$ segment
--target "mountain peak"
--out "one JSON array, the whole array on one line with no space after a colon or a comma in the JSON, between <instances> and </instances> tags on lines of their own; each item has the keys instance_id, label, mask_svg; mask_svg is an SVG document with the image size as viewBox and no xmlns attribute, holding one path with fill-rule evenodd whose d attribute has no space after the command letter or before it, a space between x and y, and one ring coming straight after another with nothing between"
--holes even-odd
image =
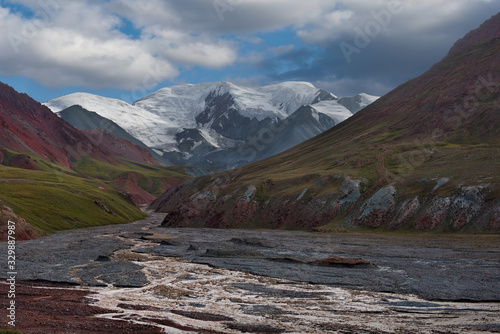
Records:
<instances>
[{"instance_id":1,"label":"mountain peak","mask_svg":"<svg viewBox=\"0 0 500 334\"><path fill-rule=\"evenodd\" d=\"M361 93L351 97L345 97L338 99L338 103L344 106L352 112L353 114L364 108L377 100L379 97L371 95L365 93Z\"/></svg>"},{"instance_id":2,"label":"mountain peak","mask_svg":"<svg viewBox=\"0 0 500 334\"><path fill-rule=\"evenodd\" d=\"M245 116L256 119L260 121L266 118L273 118L283 119L290 115L302 105L313 103L320 90L308 82L286 82L260 87L253 87L241 86L225 81L217 82L193 84L186 84L166 87L152 93L137 101L133 105L146 109L172 121L183 127L195 127L194 117L202 112L205 107L206 98L210 95L214 97L230 93L234 101L234 107L239 110L245 110Z\"/></svg>"}]
</instances>

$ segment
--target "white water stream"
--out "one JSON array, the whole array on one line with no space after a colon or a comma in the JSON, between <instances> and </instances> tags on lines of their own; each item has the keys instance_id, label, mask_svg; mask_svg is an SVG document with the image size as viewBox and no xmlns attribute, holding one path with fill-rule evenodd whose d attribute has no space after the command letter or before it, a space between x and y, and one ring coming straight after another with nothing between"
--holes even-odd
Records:
<instances>
[{"instance_id":1,"label":"white water stream","mask_svg":"<svg viewBox=\"0 0 500 334\"><path fill-rule=\"evenodd\" d=\"M114 311L100 316L111 319L158 326L166 333L191 333L205 330L221 333L233 333L252 332L281 332L302 334L309 333L487 333L492 328L498 331L500 322L499 303L469 303L431 302L409 295L357 291L316 284L301 283L249 274L244 272L215 268L204 265L190 263L182 260L131 252L135 249L148 247L148 242L139 242L132 249L116 251L112 260L127 260L142 265L150 283L143 288L92 288L95 305ZM259 330L256 325L267 326L267 331ZM220 319L213 319L215 315L227 317ZM204 315L209 319L193 319Z\"/></svg>"}]
</instances>

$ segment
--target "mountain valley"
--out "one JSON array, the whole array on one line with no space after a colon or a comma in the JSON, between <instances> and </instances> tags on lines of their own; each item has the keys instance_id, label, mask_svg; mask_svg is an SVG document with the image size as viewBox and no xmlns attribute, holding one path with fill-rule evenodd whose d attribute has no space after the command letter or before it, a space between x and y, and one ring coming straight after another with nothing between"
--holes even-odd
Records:
<instances>
[{"instance_id":1,"label":"mountain valley","mask_svg":"<svg viewBox=\"0 0 500 334\"><path fill-rule=\"evenodd\" d=\"M0 46L0 252L3 256L0 274L0 334L116 334L185 333L389 334L500 333L500 12L492 0L422 2L374 1L111 1L49 1L0 1Z\"/></svg>"},{"instance_id":2,"label":"mountain valley","mask_svg":"<svg viewBox=\"0 0 500 334\"><path fill-rule=\"evenodd\" d=\"M500 13L457 42L448 55L424 74L403 84L335 127L281 154L223 173L203 177L169 190L153 203L151 207L160 212L168 213L163 225L170 227L259 228L311 229L325 231L392 230L450 232L498 232L500 228L500 113L499 105L500 89Z\"/></svg>"}]
</instances>

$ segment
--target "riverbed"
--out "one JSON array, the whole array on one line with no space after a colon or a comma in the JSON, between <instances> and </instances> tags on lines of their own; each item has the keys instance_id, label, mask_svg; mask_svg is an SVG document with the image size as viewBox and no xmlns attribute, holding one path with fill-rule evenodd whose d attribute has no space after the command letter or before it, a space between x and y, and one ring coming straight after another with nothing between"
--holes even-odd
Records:
<instances>
[{"instance_id":1,"label":"riverbed","mask_svg":"<svg viewBox=\"0 0 500 334\"><path fill-rule=\"evenodd\" d=\"M95 316L109 320L156 327L167 333L467 333L500 332L500 240L498 236L448 236L422 235L417 237L357 234L326 234L289 231L186 229L168 229L160 226L163 216L154 213L147 219L136 223L61 232L40 239L18 243L18 281L55 283L89 293L89 304L107 310Z\"/></svg>"}]
</instances>

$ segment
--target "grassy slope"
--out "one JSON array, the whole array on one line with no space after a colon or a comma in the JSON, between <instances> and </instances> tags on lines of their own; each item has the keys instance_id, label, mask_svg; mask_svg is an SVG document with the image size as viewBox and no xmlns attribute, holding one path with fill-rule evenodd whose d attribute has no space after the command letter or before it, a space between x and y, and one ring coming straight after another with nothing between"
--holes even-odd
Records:
<instances>
[{"instance_id":1,"label":"grassy slope","mask_svg":"<svg viewBox=\"0 0 500 334\"><path fill-rule=\"evenodd\" d=\"M123 165L114 166L88 158L76 163L75 171L69 170L36 157L21 154L28 157L31 164L36 170L22 169L0 165L0 201L12 208L15 213L28 221L39 235L56 231L68 229L111 224L127 223L145 217L144 213L136 206L122 196L113 182L118 176L129 173L136 173L145 190L155 194L163 193L166 184L160 180L168 178L179 181L189 179L180 168L174 168L143 165L132 162L124 161ZM22 155L2 148L4 159L3 164L9 164Z\"/></svg>"}]
</instances>

